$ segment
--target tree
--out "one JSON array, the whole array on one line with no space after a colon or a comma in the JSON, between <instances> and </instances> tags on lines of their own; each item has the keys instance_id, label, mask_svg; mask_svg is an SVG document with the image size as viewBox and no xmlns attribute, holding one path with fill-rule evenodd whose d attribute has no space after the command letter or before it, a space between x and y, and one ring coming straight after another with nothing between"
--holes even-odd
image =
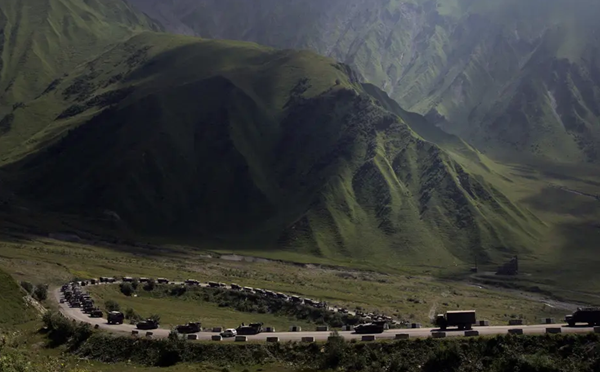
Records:
<instances>
[{"instance_id":1,"label":"tree","mask_svg":"<svg viewBox=\"0 0 600 372\"><path fill-rule=\"evenodd\" d=\"M154 280L155 279L149 279L147 283L144 286L144 290L149 291L151 291L155 289L156 284Z\"/></svg>"},{"instance_id":2,"label":"tree","mask_svg":"<svg viewBox=\"0 0 600 372\"><path fill-rule=\"evenodd\" d=\"M40 284L35 287L33 294L33 297L37 300L39 301L43 301L47 299L47 286L44 284Z\"/></svg>"},{"instance_id":3,"label":"tree","mask_svg":"<svg viewBox=\"0 0 600 372\"><path fill-rule=\"evenodd\" d=\"M32 283L24 281L21 281L20 285L28 294L32 294L34 287Z\"/></svg>"},{"instance_id":4,"label":"tree","mask_svg":"<svg viewBox=\"0 0 600 372\"><path fill-rule=\"evenodd\" d=\"M137 279L133 279L133 282L132 280L131 284L134 290L137 290L139 285L139 280Z\"/></svg>"},{"instance_id":5,"label":"tree","mask_svg":"<svg viewBox=\"0 0 600 372\"><path fill-rule=\"evenodd\" d=\"M130 320L132 324L141 320L141 316L135 312L135 310L131 308L127 308L124 315L126 319Z\"/></svg>"},{"instance_id":6,"label":"tree","mask_svg":"<svg viewBox=\"0 0 600 372\"><path fill-rule=\"evenodd\" d=\"M116 301L112 300L107 300L105 303L105 307L107 311L120 311L120 306Z\"/></svg>"},{"instance_id":7,"label":"tree","mask_svg":"<svg viewBox=\"0 0 600 372\"><path fill-rule=\"evenodd\" d=\"M131 283L127 282L125 282L120 284L120 290L123 294L127 296L131 296L134 292L134 289Z\"/></svg>"}]
</instances>

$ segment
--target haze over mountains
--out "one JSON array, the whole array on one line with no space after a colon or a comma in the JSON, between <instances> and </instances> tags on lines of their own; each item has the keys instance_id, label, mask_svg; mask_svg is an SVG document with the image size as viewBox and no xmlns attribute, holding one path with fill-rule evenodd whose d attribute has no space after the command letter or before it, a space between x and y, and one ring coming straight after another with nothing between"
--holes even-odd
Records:
<instances>
[{"instance_id":1,"label":"haze over mountains","mask_svg":"<svg viewBox=\"0 0 600 372\"><path fill-rule=\"evenodd\" d=\"M587 259L583 265L562 270L559 274L573 279L584 266L594 267L596 237L598 175L594 163L598 123L593 114L597 95L591 49L574 47L573 43L552 43L542 24L519 22L519 43L498 28L507 8L463 1L433 2L380 1L368 2L258 1L166 1L0 0L3 33L0 109L0 217L7 224L40 232L71 231L188 243L213 249L243 251L277 257L394 267L409 265L426 269L481 263L495 264L517 253L538 271L556 272L557 265ZM542 162L535 167L497 162L484 154L532 155L581 163L551 170ZM253 40L278 48L242 41L223 41L164 33L163 29L212 37ZM547 113L549 94L556 99L556 115ZM580 57L566 64L563 53L566 48ZM431 123L465 136L474 146ZM571 117L580 129L561 127ZM328 58L299 48L308 48L336 58ZM408 112L407 108L429 114L429 118ZM515 3L511 9L528 11Z\"/></svg>"},{"instance_id":2,"label":"haze over mountains","mask_svg":"<svg viewBox=\"0 0 600 372\"><path fill-rule=\"evenodd\" d=\"M596 18L600 11L600 2L589 0L333 0L326 1L312 0L285 1L271 0L129 0L137 7L162 23L169 31L206 37L254 41L279 48L307 48L350 65L367 80L383 89L406 109L428 115L428 119L452 133L458 134L492 155L521 159L531 155L569 162L598 162L600 130L598 123L600 116L600 26Z\"/></svg>"}]
</instances>

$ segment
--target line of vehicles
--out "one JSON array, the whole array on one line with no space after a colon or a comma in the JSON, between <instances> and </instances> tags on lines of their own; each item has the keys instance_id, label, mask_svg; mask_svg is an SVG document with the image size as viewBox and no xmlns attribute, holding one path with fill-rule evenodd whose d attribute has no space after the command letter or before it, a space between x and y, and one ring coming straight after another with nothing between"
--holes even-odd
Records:
<instances>
[{"instance_id":1,"label":"line of vehicles","mask_svg":"<svg viewBox=\"0 0 600 372\"><path fill-rule=\"evenodd\" d=\"M204 283L194 279L188 279L181 282L173 281L166 278L157 278L124 276L119 278L113 277L101 277L98 279L92 279L76 282L82 286L101 283L108 284L118 283L119 281L131 283L135 281L143 284L150 281L154 281L159 284L164 284L194 286L204 286L212 288L230 289L230 290L253 294L284 301L296 304L310 306L314 308L328 309L333 312L337 312L343 314L354 315L366 321L385 321L391 323L401 324L402 323L384 314L376 314L372 312L356 311L352 311L346 308L334 306L332 308L326 301L319 301L295 295L291 295L265 289L244 286L234 283L227 285L226 283L211 281Z\"/></svg>"},{"instance_id":2,"label":"line of vehicles","mask_svg":"<svg viewBox=\"0 0 600 372\"><path fill-rule=\"evenodd\" d=\"M99 318L103 316L103 312L97 307L89 294L81 288L86 285L101 283L116 283L117 279L102 277L98 280L93 279L82 282L72 282L64 285L60 288L63 295L61 303L68 302L70 307L79 308L93 318ZM471 330L477 323L476 310L461 310L457 311L448 311L442 314L438 314L431 322L442 331L454 327L459 330ZM592 307L582 307L565 317L565 322L570 327L574 327L580 324L584 324L588 326L600 326L600 308ZM390 328L391 318L387 317L379 317L367 318L368 314L355 314L369 320L353 327L354 332L358 334L366 334L381 333ZM251 323L247 325L243 324L236 328L227 328L219 334L223 337L234 337L238 335L255 335L263 332L263 323ZM201 322L190 322L175 327L175 331L182 334L189 334L202 332ZM280 293L247 287L242 287L232 283L230 289L246 291L251 290L255 293L279 298ZM125 317L123 313L118 311L109 311L107 315L108 324L123 324ZM137 329L149 330L159 328L159 322L151 319L147 319L136 324ZM285 296L291 301L302 301L309 304L314 301L296 296ZM224 283L209 282L207 286L215 288L228 288ZM159 278L161 283L171 283L166 278ZM148 278L139 278L140 283L152 280ZM124 277L123 281L133 281L133 278ZM200 285L199 281L198 284L185 284L190 285Z\"/></svg>"}]
</instances>

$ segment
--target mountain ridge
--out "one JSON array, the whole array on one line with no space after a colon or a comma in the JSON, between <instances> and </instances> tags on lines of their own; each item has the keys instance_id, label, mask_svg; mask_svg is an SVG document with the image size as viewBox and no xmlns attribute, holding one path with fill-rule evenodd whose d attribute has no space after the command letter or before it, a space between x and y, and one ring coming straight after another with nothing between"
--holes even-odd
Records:
<instances>
[{"instance_id":1,"label":"mountain ridge","mask_svg":"<svg viewBox=\"0 0 600 372\"><path fill-rule=\"evenodd\" d=\"M350 65L368 81L383 89L407 109L427 115L428 119L449 132L456 134L495 157L512 158L531 155L561 162L597 162L600 139L600 117L596 106L600 93L598 82L583 77L598 75L599 30L592 15L600 11L599 3L587 0L568 2L561 0L544 1L538 0L504 2L460 0L414 0L330 1L326 3L308 0L287 4L268 0L256 1L172 0L168 2L129 0L134 6L160 20L171 31L213 38L245 40L281 48L310 49Z\"/></svg>"}]
</instances>

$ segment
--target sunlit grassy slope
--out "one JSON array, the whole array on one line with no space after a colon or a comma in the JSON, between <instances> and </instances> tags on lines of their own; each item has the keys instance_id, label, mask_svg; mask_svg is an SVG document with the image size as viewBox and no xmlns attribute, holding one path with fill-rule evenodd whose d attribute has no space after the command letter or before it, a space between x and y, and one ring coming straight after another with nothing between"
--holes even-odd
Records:
<instances>
[{"instance_id":1,"label":"sunlit grassy slope","mask_svg":"<svg viewBox=\"0 0 600 372\"><path fill-rule=\"evenodd\" d=\"M38 96L78 65L142 30L158 30L158 26L130 8L126 3L120 0L0 0L0 147L3 152L18 146L28 139L29 125L37 121L37 118L29 118L27 122L15 122L16 113L22 105Z\"/></svg>"},{"instance_id":2,"label":"sunlit grassy slope","mask_svg":"<svg viewBox=\"0 0 600 372\"><path fill-rule=\"evenodd\" d=\"M0 292L2 295L2 301L0 301L0 329L5 327L12 326L34 320L37 312L25 302L24 297L26 294L9 274L4 271L0 270Z\"/></svg>"}]
</instances>

